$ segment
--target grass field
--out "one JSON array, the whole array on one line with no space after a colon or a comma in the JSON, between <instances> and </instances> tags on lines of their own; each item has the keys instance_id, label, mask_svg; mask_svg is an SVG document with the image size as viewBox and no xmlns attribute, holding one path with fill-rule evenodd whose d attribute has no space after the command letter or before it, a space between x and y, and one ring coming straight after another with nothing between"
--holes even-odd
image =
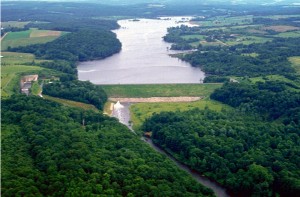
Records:
<instances>
[{"instance_id":1,"label":"grass field","mask_svg":"<svg viewBox=\"0 0 300 197\"><path fill-rule=\"evenodd\" d=\"M8 47L14 47L25 46L33 44L39 44L49 42L54 40L60 36L62 32L54 31L42 30L34 29L30 29L30 30L18 32L10 32L5 36L1 42L1 50L3 51L7 50Z\"/></svg>"},{"instance_id":2,"label":"grass field","mask_svg":"<svg viewBox=\"0 0 300 197\"><path fill-rule=\"evenodd\" d=\"M263 18L278 19L288 18L295 17L299 17L300 15L270 15L268 16L260 16L257 18Z\"/></svg>"},{"instance_id":3,"label":"grass field","mask_svg":"<svg viewBox=\"0 0 300 197\"><path fill-rule=\"evenodd\" d=\"M272 26L267 26L262 28L262 30L272 30L278 32L284 32L296 30L299 30L299 27L284 25L274 25Z\"/></svg>"},{"instance_id":4,"label":"grass field","mask_svg":"<svg viewBox=\"0 0 300 197\"><path fill-rule=\"evenodd\" d=\"M159 113L163 111L185 111L190 110L195 108L204 109L207 107L213 110L220 111L223 109L230 109L232 108L228 106L216 101L210 100L209 98L205 98L205 99L194 102L182 103L140 103L131 105L130 109L131 113L131 119L133 123L133 129L137 132L145 119L150 117L155 113Z\"/></svg>"},{"instance_id":5,"label":"grass field","mask_svg":"<svg viewBox=\"0 0 300 197\"><path fill-rule=\"evenodd\" d=\"M109 97L122 97L120 98L129 97L135 97L135 98L139 97L143 98L148 97L166 97L189 96L207 96L211 94L215 89L221 87L223 84L151 84L143 85L104 85L102 86L105 91Z\"/></svg>"},{"instance_id":6,"label":"grass field","mask_svg":"<svg viewBox=\"0 0 300 197\"><path fill-rule=\"evenodd\" d=\"M290 37L300 37L300 31L292 31L290 32L286 32L280 33L274 36L277 37L287 38Z\"/></svg>"},{"instance_id":7,"label":"grass field","mask_svg":"<svg viewBox=\"0 0 300 197\"><path fill-rule=\"evenodd\" d=\"M186 40L191 39L192 39L196 38L201 40L205 39L206 36L202 35L196 35L198 34L194 35L185 35L180 37Z\"/></svg>"},{"instance_id":8,"label":"grass field","mask_svg":"<svg viewBox=\"0 0 300 197\"><path fill-rule=\"evenodd\" d=\"M249 78L245 80L242 78L236 78L238 81L248 83L264 82L268 80L269 81L277 81L284 82L290 84L294 84L292 85L300 87L300 80L291 80L281 75L267 75L269 76L261 77L257 77ZM290 87L288 88L292 91L296 91L299 92L300 90L292 87Z\"/></svg>"},{"instance_id":9,"label":"grass field","mask_svg":"<svg viewBox=\"0 0 300 197\"><path fill-rule=\"evenodd\" d=\"M26 24L27 25L29 22L30 21L26 22L14 21L9 21L7 22L2 22L1 26L4 28L13 27L20 28L24 28Z\"/></svg>"},{"instance_id":10,"label":"grass field","mask_svg":"<svg viewBox=\"0 0 300 197\"><path fill-rule=\"evenodd\" d=\"M236 39L231 41L225 41L226 44L230 45L234 45L241 44L248 45L254 43L262 43L272 40L271 38L262 37L254 36L241 36Z\"/></svg>"},{"instance_id":11,"label":"grass field","mask_svg":"<svg viewBox=\"0 0 300 197\"><path fill-rule=\"evenodd\" d=\"M1 52L1 55L4 57L1 57L1 65L22 65L26 64L31 63L34 61L36 63L46 61L44 60L36 60L34 55L33 54L25 53L7 52Z\"/></svg>"},{"instance_id":12,"label":"grass field","mask_svg":"<svg viewBox=\"0 0 300 197\"><path fill-rule=\"evenodd\" d=\"M248 16L229 17L220 16L216 17L214 17L206 21L194 22L192 23L195 23L203 27L207 27L224 26L238 25L251 24L253 21L253 17L252 15L248 15Z\"/></svg>"},{"instance_id":13,"label":"grass field","mask_svg":"<svg viewBox=\"0 0 300 197\"><path fill-rule=\"evenodd\" d=\"M293 57L289 57L289 61L292 63L293 69L294 67L296 71L299 75L300 73L300 56L297 56Z\"/></svg>"},{"instance_id":14,"label":"grass field","mask_svg":"<svg viewBox=\"0 0 300 197\"><path fill-rule=\"evenodd\" d=\"M14 65L9 65L7 66L1 66L1 97L4 98L9 96L14 93L19 86L19 82L20 78L19 74L27 72L31 72L31 74L35 74L38 71L43 69L43 68L35 66Z\"/></svg>"},{"instance_id":15,"label":"grass field","mask_svg":"<svg viewBox=\"0 0 300 197\"><path fill-rule=\"evenodd\" d=\"M91 110L96 112L100 112L99 111L96 107L92 105L79 102L63 99L55 97L52 97L47 95L43 95L43 96L45 99L60 103L67 106L72 107L80 108L86 110Z\"/></svg>"}]
</instances>

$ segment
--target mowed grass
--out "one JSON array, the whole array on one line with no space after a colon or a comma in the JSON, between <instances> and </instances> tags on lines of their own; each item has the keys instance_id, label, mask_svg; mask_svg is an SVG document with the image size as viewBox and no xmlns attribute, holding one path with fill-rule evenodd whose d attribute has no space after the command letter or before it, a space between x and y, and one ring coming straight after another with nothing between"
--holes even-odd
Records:
<instances>
[{"instance_id":1,"label":"mowed grass","mask_svg":"<svg viewBox=\"0 0 300 197\"><path fill-rule=\"evenodd\" d=\"M50 31L34 29L30 29L30 30L18 32L10 32L2 39L1 44L1 50L3 51L7 50L8 47L12 47L12 48L21 46L25 46L35 44L40 44L52 41L59 37L62 34L55 31Z\"/></svg>"},{"instance_id":2,"label":"mowed grass","mask_svg":"<svg viewBox=\"0 0 300 197\"><path fill-rule=\"evenodd\" d=\"M300 37L300 31L293 31L289 32L286 32L280 33L274 36L276 37L289 38L289 37L293 38L296 37Z\"/></svg>"},{"instance_id":3,"label":"mowed grass","mask_svg":"<svg viewBox=\"0 0 300 197\"><path fill-rule=\"evenodd\" d=\"M203 109L208 108L212 110L219 111L223 109L228 110L233 109L229 106L213 100L208 99L210 98L206 98L201 100L193 102L179 103L140 103L131 105L130 109L131 115L131 119L133 123L133 129L138 132L139 131L141 126L145 120L146 119L150 117L155 113L159 113L165 111L172 111L170 112L179 111L185 111L190 110L196 108Z\"/></svg>"},{"instance_id":4,"label":"mowed grass","mask_svg":"<svg viewBox=\"0 0 300 197\"><path fill-rule=\"evenodd\" d=\"M225 41L226 44L229 45L235 45L240 44L249 45L255 43L264 43L268 41L269 41L273 40L270 38L254 36L241 36L237 38L237 39L229 41Z\"/></svg>"},{"instance_id":5,"label":"mowed grass","mask_svg":"<svg viewBox=\"0 0 300 197\"><path fill-rule=\"evenodd\" d=\"M288 58L290 62L291 62L293 67L299 75L300 73L300 56L293 56L295 57L290 57Z\"/></svg>"},{"instance_id":6,"label":"mowed grass","mask_svg":"<svg viewBox=\"0 0 300 197\"><path fill-rule=\"evenodd\" d=\"M194 38L202 40L205 39L206 36L198 34L194 34L196 35L185 35L180 37L186 40L191 39L196 39Z\"/></svg>"},{"instance_id":7,"label":"mowed grass","mask_svg":"<svg viewBox=\"0 0 300 197\"><path fill-rule=\"evenodd\" d=\"M119 97L123 98L130 97L135 98L158 97L165 97L188 96L207 96L211 94L214 90L222 86L222 84L148 84L142 85L104 85L102 86L105 91L109 97Z\"/></svg>"},{"instance_id":8,"label":"mowed grass","mask_svg":"<svg viewBox=\"0 0 300 197\"><path fill-rule=\"evenodd\" d=\"M1 26L4 28L13 27L20 28L24 28L26 24L27 25L29 22L30 21L25 22L15 21L9 21L7 22L2 22Z\"/></svg>"},{"instance_id":9,"label":"mowed grass","mask_svg":"<svg viewBox=\"0 0 300 197\"><path fill-rule=\"evenodd\" d=\"M20 78L19 74L27 72L25 73L31 72L31 74L36 74L36 72L43 69L43 68L37 66L33 66L15 65L9 65L5 66L1 66L1 97L8 97L13 94L18 86Z\"/></svg>"},{"instance_id":10,"label":"mowed grass","mask_svg":"<svg viewBox=\"0 0 300 197\"><path fill-rule=\"evenodd\" d=\"M36 63L44 61L47 61L45 60L36 60L34 55L33 54L25 53L7 52L1 52L1 55L4 57L1 57L1 65L22 65L26 64L31 63L34 61Z\"/></svg>"},{"instance_id":11,"label":"mowed grass","mask_svg":"<svg viewBox=\"0 0 300 197\"><path fill-rule=\"evenodd\" d=\"M248 16L228 17L220 16L212 18L208 20L204 21L196 21L195 23L203 27L208 27L223 26L240 25L251 24L253 21L253 17L252 15L248 15Z\"/></svg>"},{"instance_id":12,"label":"mowed grass","mask_svg":"<svg viewBox=\"0 0 300 197\"><path fill-rule=\"evenodd\" d=\"M44 98L48 100L56 102L62 104L66 106L80 108L86 110L91 110L97 112L99 112L99 110L93 105L83 103L69 100L65 99L58 98L56 97L52 97L47 95L43 95L43 99Z\"/></svg>"}]
</instances>

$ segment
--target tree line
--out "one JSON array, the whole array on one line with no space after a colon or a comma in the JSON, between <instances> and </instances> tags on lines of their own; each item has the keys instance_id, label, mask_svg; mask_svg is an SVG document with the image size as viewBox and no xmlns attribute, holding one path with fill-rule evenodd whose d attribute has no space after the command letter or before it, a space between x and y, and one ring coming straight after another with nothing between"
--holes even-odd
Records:
<instances>
[{"instance_id":1,"label":"tree line","mask_svg":"<svg viewBox=\"0 0 300 197\"><path fill-rule=\"evenodd\" d=\"M95 85L88 81L84 81L72 80L74 81L57 82L46 84L43 86L44 90L43 92L44 94L52 96L80 102L94 105L96 107L100 110L103 110L104 105L107 100L107 96L101 86L99 86Z\"/></svg>"},{"instance_id":2,"label":"tree line","mask_svg":"<svg viewBox=\"0 0 300 197\"><path fill-rule=\"evenodd\" d=\"M65 60L73 62L80 61L84 61L98 59L102 59L112 55L120 51L121 49L121 42L117 39L115 34L109 31L105 30L97 30L99 31L91 30L80 30L80 31L64 35L53 41L48 43L42 44L32 45L9 49L10 51L17 52L33 53L36 57L44 59L59 60Z\"/></svg>"},{"instance_id":3,"label":"tree line","mask_svg":"<svg viewBox=\"0 0 300 197\"><path fill-rule=\"evenodd\" d=\"M299 168L300 158L299 135L300 127L293 122L286 125L280 123L263 121L259 116L243 115L239 112L229 111L215 112L208 109L203 110L195 109L190 111L180 112L164 112L157 114L146 120L143 126L143 131L152 132L152 139L154 143L161 147L180 161L188 165L193 169L214 180L225 186L235 196L274 196L278 194L281 196L295 196L300 192L299 175L297 172Z\"/></svg>"},{"instance_id":4,"label":"tree line","mask_svg":"<svg viewBox=\"0 0 300 197\"><path fill-rule=\"evenodd\" d=\"M195 182L188 174L180 170L175 166L164 156L157 153L148 146L115 119L90 111L85 111L75 108L71 108L38 97L14 96L2 102L1 115L2 119L1 130L2 153L1 196L126 196L130 197L137 196L213 196L212 191Z\"/></svg>"}]
</instances>

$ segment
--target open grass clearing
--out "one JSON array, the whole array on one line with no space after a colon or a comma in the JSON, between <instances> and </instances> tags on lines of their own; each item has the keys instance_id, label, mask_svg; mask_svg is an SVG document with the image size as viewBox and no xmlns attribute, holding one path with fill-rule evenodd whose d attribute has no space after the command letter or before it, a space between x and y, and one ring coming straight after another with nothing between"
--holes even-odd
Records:
<instances>
[{"instance_id":1,"label":"open grass clearing","mask_svg":"<svg viewBox=\"0 0 300 197\"><path fill-rule=\"evenodd\" d=\"M274 36L277 37L287 38L292 37L290 38L296 37L300 37L300 31L293 31L289 32L286 32L280 33Z\"/></svg>"},{"instance_id":2,"label":"open grass clearing","mask_svg":"<svg viewBox=\"0 0 300 197\"><path fill-rule=\"evenodd\" d=\"M288 58L290 62L291 62L293 67L299 75L300 73L300 56L293 56L295 57L290 57Z\"/></svg>"},{"instance_id":3,"label":"open grass clearing","mask_svg":"<svg viewBox=\"0 0 300 197\"><path fill-rule=\"evenodd\" d=\"M194 38L201 40L205 39L206 36L197 34L193 35L185 35L180 37L186 40L191 39L196 39Z\"/></svg>"},{"instance_id":4,"label":"open grass clearing","mask_svg":"<svg viewBox=\"0 0 300 197\"><path fill-rule=\"evenodd\" d=\"M105 91L109 97L132 98L137 98L158 97L169 97L192 96L207 96L211 94L215 89L221 87L223 84L143 84L141 85L104 85L102 86Z\"/></svg>"},{"instance_id":5,"label":"open grass clearing","mask_svg":"<svg viewBox=\"0 0 300 197\"><path fill-rule=\"evenodd\" d=\"M264 43L268 41L269 41L273 40L270 38L255 36L241 36L236 39L234 39L227 41L223 41L228 45L235 45L240 44L249 45L255 43Z\"/></svg>"},{"instance_id":6,"label":"open grass clearing","mask_svg":"<svg viewBox=\"0 0 300 197\"><path fill-rule=\"evenodd\" d=\"M262 30L272 30L278 32L284 32L298 30L300 29L299 27L284 25L275 25L273 26L267 26L262 28Z\"/></svg>"},{"instance_id":7,"label":"open grass clearing","mask_svg":"<svg viewBox=\"0 0 300 197\"><path fill-rule=\"evenodd\" d=\"M260 77L247 78L247 79L240 77L236 77L237 80L244 83L254 83L258 82L275 81L279 81L296 86L300 88L300 80L292 80L285 77L281 75L270 75L266 76ZM299 92L300 90L291 86L292 87L288 87L291 91L295 91Z\"/></svg>"},{"instance_id":8,"label":"open grass clearing","mask_svg":"<svg viewBox=\"0 0 300 197\"><path fill-rule=\"evenodd\" d=\"M110 116L112 115L113 110L113 106L115 103L116 102L108 101L107 101L104 106L104 111L103 109L104 113L105 114L106 114Z\"/></svg>"},{"instance_id":9,"label":"open grass clearing","mask_svg":"<svg viewBox=\"0 0 300 197\"><path fill-rule=\"evenodd\" d=\"M8 21L6 22L1 22L1 27L6 28L13 27L20 28L24 28L25 26L26 25L31 22L27 21L28 22L15 21Z\"/></svg>"},{"instance_id":10,"label":"open grass clearing","mask_svg":"<svg viewBox=\"0 0 300 197\"><path fill-rule=\"evenodd\" d=\"M20 65L29 64L33 62L37 63L45 61L48 61L46 60L37 60L33 54L28 53L24 53L8 52L1 52L1 65Z\"/></svg>"},{"instance_id":11,"label":"open grass clearing","mask_svg":"<svg viewBox=\"0 0 300 197\"><path fill-rule=\"evenodd\" d=\"M271 15L267 16L257 16L257 18L266 18L275 19L275 20L287 18L296 17L300 17L300 15Z\"/></svg>"},{"instance_id":12,"label":"open grass clearing","mask_svg":"<svg viewBox=\"0 0 300 197\"><path fill-rule=\"evenodd\" d=\"M16 87L18 90L19 84L18 86L20 79L20 74L29 72L32 74L36 74L37 72L38 71L44 69L42 68L37 66L33 66L15 65L11 65L7 66L1 66L1 97L8 97L14 93L16 92Z\"/></svg>"},{"instance_id":13,"label":"open grass clearing","mask_svg":"<svg viewBox=\"0 0 300 197\"><path fill-rule=\"evenodd\" d=\"M12 48L21 46L25 46L35 44L40 44L52 41L59 37L62 33L57 31L43 30L34 29L34 28L26 31L14 32L9 32L3 39L1 43L1 50L4 51L8 49L8 47L12 47Z\"/></svg>"},{"instance_id":14,"label":"open grass clearing","mask_svg":"<svg viewBox=\"0 0 300 197\"><path fill-rule=\"evenodd\" d=\"M185 111L190 110L196 108L203 109L208 108L212 110L221 111L222 109L226 109L230 110L232 108L228 106L216 101L206 98L201 100L193 102L177 103L142 103L132 104L130 108L131 115L131 119L133 123L133 129L138 132L145 119L150 117L155 113L159 113L165 111Z\"/></svg>"},{"instance_id":15,"label":"open grass clearing","mask_svg":"<svg viewBox=\"0 0 300 197\"><path fill-rule=\"evenodd\" d=\"M243 53L242 55L244 56L257 57L260 55L257 53Z\"/></svg>"},{"instance_id":16,"label":"open grass clearing","mask_svg":"<svg viewBox=\"0 0 300 197\"><path fill-rule=\"evenodd\" d=\"M30 33L30 38L41 37L53 36L57 37L61 36L62 32L61 31L57 31L41 30L35 30Z\"/></svg>"},{"instance_id":17,"label":"open grass clearing","mask_svg":"<svg viewBox=\"0 0 300 197\"><path fill-rule=\"evenodd\" d=\"M86 110L91 110L97 112L99 112L99 110L93 105L83 103L69 100L65 99L58 98L56 97L52 97L47 95L43 95L43 98L62 104L66 106L80 108Z\"/></svg>"},{"instance_id":18,"label":"open grass clearing","mask_svg":"<svg viewBox=\"0 0 300 197\"><path fill-rule=\"evenodd\" d=\"M224 26L231 26L236 25L234 26L240 25L251 24L253 21L253 17L252 15L249 15L245 16L229 17L223 16L219 16L211 18L205 21L200 21L195 22L197 24L203 27L207 27ZM192 22L194 23L194 21Z\"/></svg>"}]
</instances>

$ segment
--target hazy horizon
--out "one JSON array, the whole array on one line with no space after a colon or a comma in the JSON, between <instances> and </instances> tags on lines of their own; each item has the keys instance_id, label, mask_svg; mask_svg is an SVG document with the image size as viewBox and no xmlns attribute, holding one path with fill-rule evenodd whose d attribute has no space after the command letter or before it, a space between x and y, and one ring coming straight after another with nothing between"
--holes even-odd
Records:
<instances>
[{"instance_id":1,"label":"hazy horizon","mask_svg":"<svg viewBox=\"0 0 300 197\"><path fill-rule=\"evenodd\" d=\"M30 0L29 1L33 1L54 2L84 2L91 3L110 4L115 5L138 4L147 3L168 4L188 4L192 3L203 4L224 4L237 5L241 4L242 5L249 4L256 5L254 4L261 5L293 5L300 6L300 3L296 0L207 0L199 2L198 0L185 0L184 2L180 0L100 0L102 1L94 0ZM22 1L28 1L28 0L2 0L2 2L6 2L15 1L19 2Z\"/></svg>"}]
</instances>

